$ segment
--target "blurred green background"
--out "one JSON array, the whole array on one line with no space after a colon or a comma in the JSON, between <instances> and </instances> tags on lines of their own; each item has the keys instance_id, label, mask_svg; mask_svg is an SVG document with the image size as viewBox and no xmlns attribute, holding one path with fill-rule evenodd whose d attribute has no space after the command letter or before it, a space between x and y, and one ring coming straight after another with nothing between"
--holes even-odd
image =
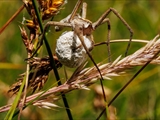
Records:
<instances>
[{"instance_id":1,"label":"blurred green background","mask_svg":"<svg viewBox=\"0 0 160 120\"><path fill-rule=\"evenodd\" d=\"M146 69L142 72L139 75L123 92L113 103L112 106L114 106L116 110L116 115L117 119L156 119L160 118L160 91L159 87L160 83L159 77L160 79L160 67L157 65L148 65ZM139 39L150 40L158 34L160 30L160 6L160 0L92 0L83 0L88 3L87 15L87 19L88 19L94 22L110 7L112 7L116 9L132 28L134 32L133 39ZM24 60L27 57L24 45L23 45L20 33L19 27L24 17L29 18L26 10L23 10L10 24L3 32L0 36L0 106L6 105L7 103L11 102L11 100L7 93L9 86L15 82L18 75L24 72L26 64ZM66 94L74 119L95 119L100 114L101 110L96 111L93 106L95 95L94 87L100 83L98 82L91 86L90 91L82 90L76 90ZM24 111L23 119L67 119L67 115L61 99L56 104L63 107L54 110L50 110L31 106ZM2 27L5 23L19 8L23 3L18 0L0 0L0 27ZM108 17L111 23L111 40L116 39L129 39L130 34L128 30L116 16L111 12ZM104 85L111 90L111 94L107 98L109 102L118 91L135 73L140 67L136 67L130 70L126 76L114 77L112 81L104 81ZM111 44L112 60L114 60L120 55L124 55L127 45L127 41L122 43ZM92 52L93 57L97 63L107 59L107 52L106 47L107 46L103 45L95 48ZM68 2L54 19L56 21L60 20L69 14L70 14L76 3L76 0L68 0ZM95 42L101 42L106 40L107 29L107 25L103 23L103 25L97 28L93 33ZM58 33L54 32L54 28L52 27L48 36L48 39L54 53L56 41L59 35L61 35L63 31ZM138 49L145 45L144 43L132 43L130 48L129 53L130 54L134 52ZM44 88L44 89L51 85L51 84L55 84L55 79L52 71L49 78ZM64 77L63 68L59 70L62 81L65 82ZM70 76L72 74L74 69L69 69L68 67L67 71ZM4 118L6 112L0 114L0 119ZM48 55L44 46L44 52L42 56ZM92 62L88 62L88 66L93 66ZM104 115L101 119L105 119Z\"/></svg>"}]
</instances>

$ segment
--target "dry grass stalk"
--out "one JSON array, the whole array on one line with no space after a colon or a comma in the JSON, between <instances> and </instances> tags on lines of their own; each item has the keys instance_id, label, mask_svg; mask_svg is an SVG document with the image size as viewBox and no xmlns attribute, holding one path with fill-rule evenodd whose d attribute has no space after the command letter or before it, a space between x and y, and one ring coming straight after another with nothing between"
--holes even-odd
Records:
<instances>
[{"instance_id":1,"label":"dry grass stalk","mask_svg":"<svg viewBox=\"0 0 160 120\"><path fill-rule=\"evenodd\" d=\"M40 90L44 85L48 78L48 75L49 73L52 69L50 65L50 61L49 57L40 58L36 57L32 57L34 58L28 60L29 64L30 64L30 68L32 69L29 74L29 78L28 83L29 86L32 90L33 93L35 90ZM25 73L24 73L20 75L19 74L18 82L14 83L10 88L8 92L11 92L12 94L16 94L19 90L22 83L22 81L25 75ZM62 67L62 64L60 63L55 55L53 55L53 57L55 61L56 67L58 68Z\"/></svg>"},{"instance_id":2,"label":"dry grass stalk","mask_svg":"<svg viewBox=\"0 0 160 120\"><path fill-rule=\"evenodd\" d=\"M160 39L158 34L154 39L149 42L148 43L148 44L134 53L120 60L121 57L118 57L113 63L99 64L98 63L99 69L100 69L104 79L111 79L110 77L120 76L121 75L125 73L124 71L125 71L132 68L133 67L139 66L143 66L147 61L151 60L154 55L160 50ZM61 92L66 93L76 89L90 89L86 86L88 86L96 82L100 77L98 72L96 68L95 67L85 68L83 67L86 65L81 65L73 74L69 80L60 86L51 88L48 91L44 92L40 92L32 95L26 98L26 103L27 103L32 100L34 100L37 96L42 95L38 98L41 100L45 99L51 95L56 95L52 98L57 97L58 97L56 93L60 93ZM157 56L156 58L151 61L151 64L160 64L160 56ZM0 108L0 112L3 112L9 110L10 106L11 105L7 105ZM21 106L21 102L20 101L19 106Z\"/></svg>"}]
</instances>

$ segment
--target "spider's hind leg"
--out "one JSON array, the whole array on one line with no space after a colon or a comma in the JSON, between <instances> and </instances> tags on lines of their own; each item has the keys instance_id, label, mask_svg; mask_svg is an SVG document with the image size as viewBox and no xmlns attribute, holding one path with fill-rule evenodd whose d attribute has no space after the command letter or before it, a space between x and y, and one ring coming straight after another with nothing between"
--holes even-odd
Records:
<instances>
[{"instance_id":1,"label":"spider's hind leg","mask_svg":"<svg viewBox=\"0 0 160 120\"><path fill-rule=\"evenodd\" d=\"M109 8L106 12L102 14L100 18L95 22L93 24L93 28L95 29L100 25L101 25L110 12L113 12L122 22L127 28L129 30L130 34L130 36L128 44L126 49L125 56L127 56L130 45L132 40L133 32L132 28L130 26L123 18L114 8Z\"/></svg>"},{"instance_id":2,"label":"spider's hind leg","mask_svg":"<svg viewBox=\"0 0 160 120\"><path fill-rule=\"evenodd\" d=\"M108 58L108 62L109 62L113 61L111 59L111 55L110 42L111 31L111 27L109 18L105 18L100 25L106 23L107 23L107 30L108 28L107 34L107 38L105 42L105 43L107 46ZM96 43L95 46L98 46ZM99 45L101 45L100 43ZM104 43L104 42L103 41L103 43Z\"/></svg>"}]
</instances>

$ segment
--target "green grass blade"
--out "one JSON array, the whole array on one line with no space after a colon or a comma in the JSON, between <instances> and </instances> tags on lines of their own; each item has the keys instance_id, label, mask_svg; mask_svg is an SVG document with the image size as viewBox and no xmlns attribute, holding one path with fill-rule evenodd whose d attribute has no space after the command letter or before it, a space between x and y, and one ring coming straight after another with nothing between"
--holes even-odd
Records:
<instances>
[{"instance_id":1,"label":"green grass blade","mask_svg":"<svg viewBox=\"0 0 160 120\"><path fill-rule=\"evenodd\" d=\"M11 120L15 111L18 104L19 100L21 96L22 91L24 87L26 79L26 75L23 80L22 84L18 93L12 105L5 118L5 120Z\"/></svg>"}]
</instances>

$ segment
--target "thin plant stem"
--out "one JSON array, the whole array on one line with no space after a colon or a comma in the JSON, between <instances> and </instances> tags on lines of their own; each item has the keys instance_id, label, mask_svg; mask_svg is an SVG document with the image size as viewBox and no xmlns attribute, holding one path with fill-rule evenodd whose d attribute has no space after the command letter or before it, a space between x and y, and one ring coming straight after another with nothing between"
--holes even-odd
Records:
<instances>
[{"instance_id":1,"label":"thin plant stem","mask_svg":"<svg viewBox=\"0 0 160 120\"><path fill-rule=\"evenodd\" d=\"M13 21L16 16L24 9L25 5L24 3L14 14L2 27L0 30L0 34L4 31L7 26L12 22L10 21Z\"/></svg>"},{"instance_id":2,"label":"thin plant stem","mask_svg":"<svg viewBox=\"0 0 160 120\"><path fill-rule=\"evenodd\" d=\"M27 90L28 86L29 74L30 66L28 62L27 63L27 67L26 74L26 78L25 82L24 91L22 102L22 106L20 107L20 111L18 116L18 120L20 120L20 118L23 108L24 105L26 100ZM28 57L30 57L30 53L28 53Z\"/></svg>"},{"instance_id":3,"label":"thin plant stem","mask_svg":"<svg viewBox=\"0 0 160 120\"><path fill-rule=\"evenodd\" d=\"M63 84L61 83L59 75L57 69L55 65L55 62L52 56L52 53L46 37L44 34L44 40L46 48L50 58L51 64L51 66L54 72L56 79L58 83L58 87L59 86ZM34 0L32 0L36 15L37 15L37 17L42 34L44 30L42 23L41 17L40 16L37 5L36 6L36 1ZM65 96L65 94L61 93L62 95L61 94L66 110L67 114L69 119L72 120L73 118L69 107L68 102Z\"/></svg>"},{"instance_id":4,"label":"thin plant stem","mask_svg":"<svg viewBox=\"0 0 160 120\"><path fill-rule=\"evenodd\" d=\"M128 42L130 41L127 39L118 39L116 40L110 40L109 42L110 44L113 43ZM132 42L144 43L148 43L150 41L146 40L136 39L132 39ZM108 44L108 42L104 41L105 42L95 43L94 46L99 46L104 44Z\"/></svg>"}]
</instances>

